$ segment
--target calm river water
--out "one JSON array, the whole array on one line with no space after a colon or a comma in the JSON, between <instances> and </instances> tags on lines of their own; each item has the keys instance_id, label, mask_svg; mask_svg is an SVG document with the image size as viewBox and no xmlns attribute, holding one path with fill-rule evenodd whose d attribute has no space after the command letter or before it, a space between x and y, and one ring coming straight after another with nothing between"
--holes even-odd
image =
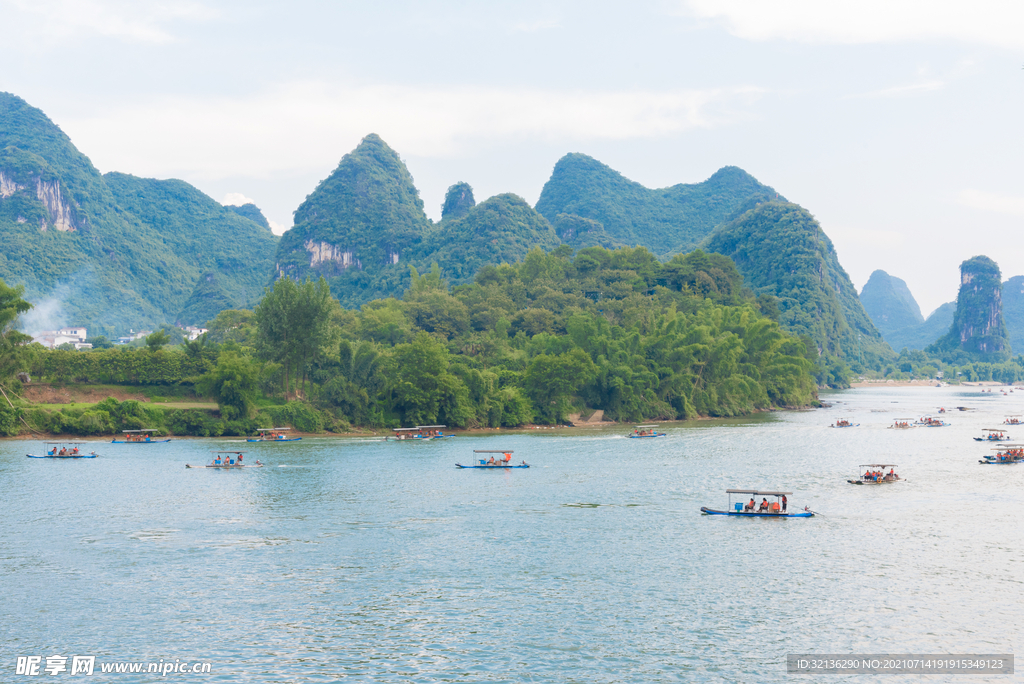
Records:
<instances>
[{"instance_id":1,"label":"calm river water","mask_svg":"<svg viewBox=\"0 0 1024 684\"><path fill-rule=\"evenodd\" d=\"M15 677L16 656L96 655L96 681L159 681L159 675L99 675L99 662L210 661L213 673L169 678L216 682L446 681L498 682L821 681L818 677L785 674L786 653L1023 653L1020 629L1024 621L1024 533L1020 524L1024 467L978 465L989 446L970 439L1024 408L1024 395L952 388L854 389L825 396L830 409L671 425L665 439L626 440L624 428L464 436L424 443L318 438L287 444L243 444L221 440L180 440L154 445L91 444L101 458L76 461L27 460L39 442L0 441L0 653L0 681L53 681L70 675ZM813 519L771 520L702 516L700 506L725 507L727 487L793 490L790 506L822 513ZM533 465L528 471L456 470L475 449L504 448ZM241 471L185 470L219 448L244 448L268 467ZM846 483L868 462L895 462L907 481L891 487L855 487ZM891 423L960 404L977 410L946 413L947 429L887 430ZM857 429L828 429L838 417L861 424ZM970 682L1009 681L1013 676L974 676ZM870 681L868 676L828 676L828 681ZM929 676L926 681L964 681L959 677Z\"/></svg>"}]
</instances>

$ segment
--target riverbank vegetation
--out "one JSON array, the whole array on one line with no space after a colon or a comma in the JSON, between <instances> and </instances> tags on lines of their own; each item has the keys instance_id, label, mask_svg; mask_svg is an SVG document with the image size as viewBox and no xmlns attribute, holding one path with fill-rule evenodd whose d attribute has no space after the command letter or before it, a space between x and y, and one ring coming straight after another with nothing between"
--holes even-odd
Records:
<instances>
[{"instance_id":1,"label":"riverbank vegetation","mask_svg":"<svg viewBox=\"0 0 1024 684\"><path fill-rule=\"evenodd\" d=\"M645 248L608 250L597 246L577 252L564 245L548 253L534 248L520 263L481 267L472 283L450 288L436 266L426 273L411 272L411 285L402 298L377 299L356 310L343 309L323 281L278 279L254 311L221 311L202 338L174 347L116 348L83 352L44 349L36 345L20 348L20 366L34 378L45 382L167 386L169 396L186 393L217 402L218 412L112 399L62 410L25 404L5 407L0 432L11 435L21 424L50 433L99 434L141 427L158 427L175 434L246 434L260 427L288 424L306 432L341 431L352 425L376 428L435 423L458 427L513 427L531 423L558 424L574 411L600 408L608 419L623 421L670 420L701 416L733 416L766 409L816 404L815 354L805 341L785 333L771 316L777 310L771 297L755 298L728 257L695 251L663 263Z\"/></svg>"}]
</instances>

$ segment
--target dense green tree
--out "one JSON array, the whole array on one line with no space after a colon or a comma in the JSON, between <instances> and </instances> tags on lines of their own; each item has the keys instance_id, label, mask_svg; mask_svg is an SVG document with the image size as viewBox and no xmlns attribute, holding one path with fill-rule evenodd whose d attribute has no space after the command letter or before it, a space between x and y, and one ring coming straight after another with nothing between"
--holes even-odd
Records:
<instances>
[{"instance_id":1,"label":"dense green tree","mask_svg":"<svg viewBox=\"0 0 1024 684\"><path fill-rule=\"evenodd\" d=\"M249 359L230 350L221 354L215 367L200 378L196 386L201 393L216 400L222 415L226 420L247 419L254 415L259 392L260 368Z\"/></svg>"}]
</instances>

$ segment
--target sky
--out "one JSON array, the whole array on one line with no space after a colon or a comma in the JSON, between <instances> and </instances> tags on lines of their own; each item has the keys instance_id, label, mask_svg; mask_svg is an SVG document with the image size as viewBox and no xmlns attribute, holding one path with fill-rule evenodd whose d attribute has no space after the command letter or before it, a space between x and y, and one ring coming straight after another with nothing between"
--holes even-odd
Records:
<instances>
[{"instance_id":1,"label":"sky","mask_svg":"<svg viewBox=\"0 0 1024 684\"><path fill-rule=\"evenodd\" d=\"M368 133L377 133L405 159L431 217L438 220L445 189L460 180L472 184L477 200L512 191L534 204L556 161L567 152L584 152L648 187L700 182L725 165L737 165L816 215L859 291L876 268L905 279L925 314L957 296L960 262L980 253L997 260L1005 278L1024 273L1021 115L1024 105L1024 3L989 0L966 2L891 0L695 0L611 2L281 2L176 0L0 0L0 88L43 110L101 170L186 180L222 203L256 202L279 234L292 225L292 212Z\"/></svg>"}]
</instances>

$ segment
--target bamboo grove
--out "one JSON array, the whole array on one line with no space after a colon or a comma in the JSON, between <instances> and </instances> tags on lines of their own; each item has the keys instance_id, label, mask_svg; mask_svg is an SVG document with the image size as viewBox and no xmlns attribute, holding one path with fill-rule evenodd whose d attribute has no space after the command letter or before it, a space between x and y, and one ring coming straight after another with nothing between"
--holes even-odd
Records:
<instances>
[{"instance_id":1,"label":"bamboo grove","mask_svg":"<svg viewBox=\"0 0 1024 684\"><path fill-rule=\"evenodd\" d=\"M236 433L273 419L289 419L282 411L320 417L313 421L321 429L342 429L350 425L379 428L432 422L461 427L560 423L573 413L603 409L606 419L628 421L684 419L699 416L733 416L776 407L804 406L816 403L813 360L804 341L785 333L771 316L777 309L764 296L755 300L728 257L696 251L662 262L644 248L609 250L595 246L576 252L565 245L547 253L535 248L519 263L482 267L472 283L450 288L436 265L425 275L412 271L411 285L402 298L374 299L357 310L342 309L324 281L278 279L253 311L226 310L209 323L209 334L179 347L82 352L34 349L26 361L35 375L54 382L175 385L215 399L220 407L219 428L206 419L199 428L177 425L183 432Z\"/></svg>"}]
</instances>

